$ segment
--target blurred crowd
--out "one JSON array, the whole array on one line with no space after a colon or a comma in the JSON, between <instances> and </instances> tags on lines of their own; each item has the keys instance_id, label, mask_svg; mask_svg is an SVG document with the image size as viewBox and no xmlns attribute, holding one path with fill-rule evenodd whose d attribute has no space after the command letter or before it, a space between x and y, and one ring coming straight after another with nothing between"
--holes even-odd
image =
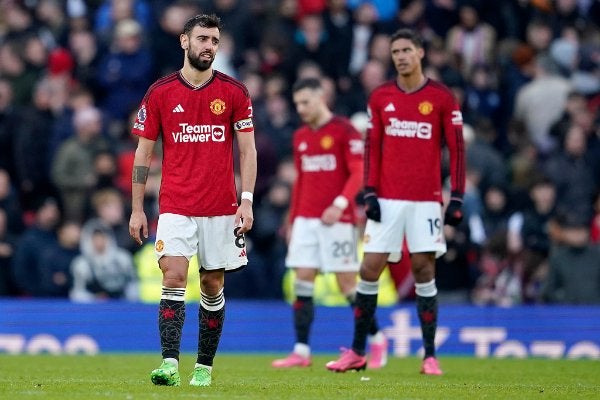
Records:
<instances>
[{"instance_id":1,"label":"blurred crowd","mask_svg":"<svg viewBox=\"0 0 600 400\"><path fill-rule=\"evenodd\" d=\"M114 298L140 300L143 270L157 267L154 260L136 256L141 250L128 235L131 173L136 142L130 133L132 117L151 82L181 67L183 55L178 38L186 19L198 13L217 13L224 25L215 68L244 82L252 96L259 168L255 197L255 226L248 236L250 266L242 272L228 275L226 289L229 298L283 298L286 214L295 173L291 157L291 135L299 124L289 93L293 82L302 77L320 77L326 87L331 108L365 133L368 93L395 74L389 52L389 35L402 26L418 30L426 40L425 74L451 87L463 107L467 167L466 219L456 228L445 227L449 252L438 261L437 286L447 301L508 306L527 303L600 304L600 0L137 0L0 0L0 296L59 297L80 301ZM161 175L159 153L150 171L145 204L153 234L158 215L157 198ZM403 268L402 263L390 265L400 299L410 297Z\"/></svg>"}]
</instances>

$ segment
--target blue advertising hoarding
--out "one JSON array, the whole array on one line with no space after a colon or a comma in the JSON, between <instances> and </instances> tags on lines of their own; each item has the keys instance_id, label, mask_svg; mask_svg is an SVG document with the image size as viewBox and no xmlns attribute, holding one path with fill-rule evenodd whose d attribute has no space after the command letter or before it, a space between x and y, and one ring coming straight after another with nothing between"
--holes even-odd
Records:
<instances>
[{"instance_id":1,"label":"blue advertising hoarding","mask_svg":"<svg viewBox=\"0 0 600 400\"><path fill-rule=\"evenodd\" d=\"M437 339L438 354L486 357L600 358L600 307L586 306L573 307L561 306L554 307L540 306L506 308L441 305L439 316ZM82 353L93 354L111 352L160 352L157 321L158 305L121 302L107 302L92 304L76 304L64 301L20 300L2 300L0 304L0 353L20 354L25 353ZM252 352L286 353L293 347L294 337L290 306L283 302L237 301L231 300L226 302L226 319L219 352ZM420 329L413 303L392 307L380 307L377 312L378 321L390 340L390 353L399 357L419 354L422 350ZM351 345L353 322L350 307L317 307L311 342L313 353L336 353L341 346ZM197 344L198 304L189 302L186 307L186 320L182 342L182 352L195 352Z\"/></svg>"}]
</instances>

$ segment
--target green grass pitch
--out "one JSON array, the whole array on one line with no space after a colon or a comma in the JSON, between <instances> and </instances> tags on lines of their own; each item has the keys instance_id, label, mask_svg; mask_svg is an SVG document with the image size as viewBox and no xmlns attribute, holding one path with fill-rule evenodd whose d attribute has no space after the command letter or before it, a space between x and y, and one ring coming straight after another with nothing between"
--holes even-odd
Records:
<instances>
[{"instance_id":1,"label":"green grass pitch","mask_svg":"<svg viewBox=\"0 0 600 400\"><path fill-rule=\"evenodd\" d=\"M215 360L212 386L208 388L195 388L188 385L195 355L183 354L180 363L182 387L154 387L149 380L149 372L160 364L160 355L134 354L111 354L94 356L12 355L2 354L0 358L0 399L81 399L85 400L102 399L144 400L149 399L237 399L252 400L275 399L279 400L292 399L304 400L321 399L333 400L364 399L600 399L600 362L591 360L505 359L482 359L462 357L440 357L445 374L439 377L419 375L420 360L416 358L392 358L384 369L358 372L331 373L323 365L337 355L318 355L313 358L313 366L305 369L275 370L269 366L275 355L255 354L218 354Z\"/></svg>"}]
</instances>

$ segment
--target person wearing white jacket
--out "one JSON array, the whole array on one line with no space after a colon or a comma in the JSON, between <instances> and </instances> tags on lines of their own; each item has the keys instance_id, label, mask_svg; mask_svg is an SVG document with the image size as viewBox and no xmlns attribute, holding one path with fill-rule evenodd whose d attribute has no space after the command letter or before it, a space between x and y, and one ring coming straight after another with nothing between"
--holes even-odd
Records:
<instances>
[{"instance_id":1,"label":"person wearing white jacket","mask_svg":"<svg viewBox=\"0 0 600 400\"><path fill-rule=\"evenodd\" d=\"M77 302L90 302L107 299L123 299L133 301L139 298L136 272L131 254L127 251L117 246L113 235L110 229L102 224L97 220L90 220L83 227L80 241L81 255L74 259L71 265L71 270L73 277L73 286L69 294L71 300Z\"/></svg>"}]
</instances>

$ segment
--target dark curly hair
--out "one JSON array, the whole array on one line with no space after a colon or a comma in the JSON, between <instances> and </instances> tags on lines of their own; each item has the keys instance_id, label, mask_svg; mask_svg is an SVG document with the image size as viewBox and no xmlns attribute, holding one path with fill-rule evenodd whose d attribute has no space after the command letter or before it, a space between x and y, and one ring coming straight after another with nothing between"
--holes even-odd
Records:
<instances>
[{"instance_id":1,"label":"dark curly hair","mask_svg":"<svg viewBox=\"0 0 600 400\"><path fill-rule=\"evenodd\" d=\"M200 14L190 18L185 24L183 30L183 34L189 35L195 26L199 26L205 28L217 28L220 30L222 29L221 20L217 15L213 14Z\"/></svg>"}]
</instances>

